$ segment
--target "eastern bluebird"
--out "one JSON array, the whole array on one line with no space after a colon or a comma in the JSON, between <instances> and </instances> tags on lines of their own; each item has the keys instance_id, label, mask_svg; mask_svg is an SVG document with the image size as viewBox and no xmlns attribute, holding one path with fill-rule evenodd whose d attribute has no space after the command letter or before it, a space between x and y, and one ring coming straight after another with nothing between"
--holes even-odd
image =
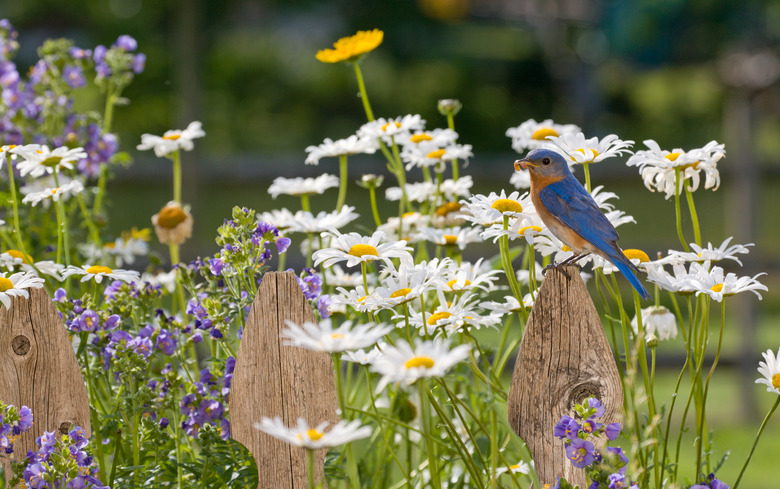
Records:
<instances>
[{"instance_id":1,"label":"eastern bluebird","mask_svg":"<svg viewBox=\"0 0 780 489\"><path fill-rule=\"evenodd\" d=\"M557 152L546 149L535 149L514 164L516 170L525 169L529 170L531 183L531 198L539 216L552 233L573 251L574 255L561 264L575 261L585 254L594 253L608 260L615 265L618 269L643 298L650 299L650 295L633 272L637 270L617 244L618 234L614 227L604 215L592 197L572 174L565 159Z\"/></svg>"}]
</instances>

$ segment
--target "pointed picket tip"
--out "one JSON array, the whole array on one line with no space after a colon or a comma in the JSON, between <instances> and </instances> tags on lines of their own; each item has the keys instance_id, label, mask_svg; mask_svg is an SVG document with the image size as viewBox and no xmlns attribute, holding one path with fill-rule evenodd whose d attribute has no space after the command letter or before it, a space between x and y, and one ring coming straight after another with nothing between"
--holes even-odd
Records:
<instances>
[{"instance_id":1,"label":"pointed picket tip","mask_svg":"<svg viewBox=\"0 0 780 489\"><path fill-rule=\"evenodd\" d=\"M513 429L529 446L541 484L554 483L560 475L570 482L586 488L585 472L575 468L566 457L563 441L553 437L553 428L564 414L573 416L573 405L593 396L601 400L606 409L602 422L618 421L623 407L623 394L615 360L596 309L577 268L571 265L557 269L550 269L543 282L528 320L517 358L507 405L509 422Z\"/></svg>"},{"instance_id":2,"label":"pointed picket tip","mask_svg":"<svg viewBox=\"0 0 780 489\"><path fill-rule=\"evenodd\" d=\"M0 360L0 401L20 407L26 404L33 412L33 426L13 445L16 456L24 456L30 449L37 450L35 439L46 431L65 434L74 426L82 426L87 436L91 436L89 401L85 383L71 343L61 318L56 310L51 298L43 288L31 288L29 299L17 296L12 298L11 308L0 306ZM7 478L11 474L6 470Z\"/></svg>"},{"instance_id":3,"label":"pointed picket tip","mask_svg":"<svg viewBox=\"0 0 780 489\"><path fill-rule=\"evenodd\" d=\"M283 345L280 336L287 320L300 324L307 321L315 322L314 315L292 272L269 272L264 277L246 323L236 361L229 401L232 438L241 443L254 455L258 468L259 489L303 489L307 487L305 453L303 449L286 444L255 428L254 424L264 417L280 416L287 426L295 425L298 417L303 417L313 427L325 420L335 424L339 419L333 367L330 355ZM317 480L324 480L325 449L316 452Z\"/></svg>"}]
</instances>

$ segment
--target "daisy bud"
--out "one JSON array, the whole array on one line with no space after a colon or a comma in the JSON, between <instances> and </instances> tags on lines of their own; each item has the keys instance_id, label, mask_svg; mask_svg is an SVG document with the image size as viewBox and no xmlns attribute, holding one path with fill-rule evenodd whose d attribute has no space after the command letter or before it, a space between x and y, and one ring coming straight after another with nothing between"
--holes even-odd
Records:
<instances>
[{"instance_id":1,"label":"daisy bud","mask_svg":"<svg viewBox=\"0 0 780 489\"><path fill-rule=\"evenodd\" d=\"M456 99L442 99L438 101L438 109L440 113L445 116L451 115L454 116L458 114L462 107L462 103Z\"/></svg>"},{"instance_id":2,"label":"daisy bud","mask_svg":"<svg viewBox=\"0 0 780 489\"><path fill-rule=\"evenodd\" d=\"M185 242L191 236L193 224L193 218L187 207L182 207L178 202L170 202L157 213L151 217L157 237L162 244L174 244L179 245Z\"/></svg>"}]
</instances>

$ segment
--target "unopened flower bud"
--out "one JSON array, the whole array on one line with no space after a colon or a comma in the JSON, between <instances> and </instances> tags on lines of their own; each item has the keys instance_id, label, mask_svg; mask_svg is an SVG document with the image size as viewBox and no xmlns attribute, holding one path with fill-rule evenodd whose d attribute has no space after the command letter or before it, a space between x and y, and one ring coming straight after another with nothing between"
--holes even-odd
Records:
<instances>
[{"instance_id":1,"label":"unopened flower bud","mask_svg":"<svg viewBox=\"0 0 780 489\"><path fill-rule=\"evenodd\" d=\"M462 105L460 101L456 99L442 99L438 101L438 109L441 114L445 116L449 115L454 116L458 114L462 107Z\"/></svg>"},{"instance_id":2,"label":"unopened flower bud","mask_svg":"<svg viewBox=\"0 0 780 489\"><path fill-rule=\"evenodd\" d=\"M658 337L655 334L651 333L647 335L646 339L646 343L648 347L652 348L656 348L658 345L659 341Z\"/></svg>"},{"instance_id":3,"label":"unopened flower bud","mask_svg":"<svg viewBox=\"0 0 780 489\"><path fill-rule=\"evenodd\" d=\"M370 189L379 187L382 185L384 177L380 175L372 174L365 174L360 178L362 179L356 183L363 188Z\"/></svg>"}]
</instances>

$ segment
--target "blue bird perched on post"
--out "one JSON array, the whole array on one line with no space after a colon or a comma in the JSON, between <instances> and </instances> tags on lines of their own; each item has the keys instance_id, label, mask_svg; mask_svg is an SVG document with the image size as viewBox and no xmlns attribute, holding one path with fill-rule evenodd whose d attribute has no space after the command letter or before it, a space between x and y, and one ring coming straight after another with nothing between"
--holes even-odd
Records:
<instances>
[{"instance_id":1,"label":"blue bird perched on post","mask_svg":"<svg viewBox=\"0 0 780 489\"><path fill-rule=\"evenodd\" d=\"M613 263L644 299L650 299L650 295L634 273L637 269L625 255L617 243L618 233L583 186L572 174L563 156L554 151L546 149L535 149L514 163L516 170L529 169L531 185L530 196L539 216L552 233L573 251L574 255L559 265L575 262L584 255L594 253Z\"/></svg>"}]
</instances>

